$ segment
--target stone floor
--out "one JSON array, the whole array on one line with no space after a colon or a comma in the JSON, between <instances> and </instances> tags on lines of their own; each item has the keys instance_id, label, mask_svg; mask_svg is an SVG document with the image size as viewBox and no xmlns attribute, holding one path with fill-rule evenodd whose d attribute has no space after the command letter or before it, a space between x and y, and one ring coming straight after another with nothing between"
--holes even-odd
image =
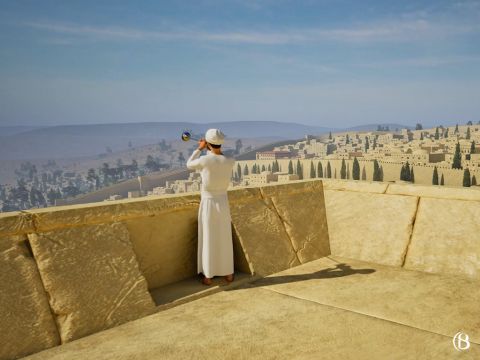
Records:
<instances>
[{"instance_id":1,"label":"stone floor","mask_svg":"<svg viewBox=\"0 0 480 360\"><path fill-rule=\"evenodd\" d=\"M238 280L237 286L217 286L211 295L190 290L182 293L181 286L176 288L177 294L170 298L156 294L161 311L152 315L31 356L28 359L248 359L256 358L271 359L311 358L316 359L449 359L453 358L480 359L480 282L456 276L436 275L330 256L254 281L244 277ZM459 331L468 334L471 346L468 350L456 351L451 338ZM195 289L197 285L189 282Z\"/></svg>"}]
</instances>

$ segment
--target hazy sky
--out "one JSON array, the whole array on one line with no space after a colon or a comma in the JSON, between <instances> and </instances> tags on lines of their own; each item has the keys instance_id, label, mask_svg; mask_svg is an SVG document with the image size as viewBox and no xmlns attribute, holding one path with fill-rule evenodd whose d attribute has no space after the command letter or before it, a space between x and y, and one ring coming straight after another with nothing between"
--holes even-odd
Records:
<instances>
[{"instance_id":1,"label":"hazy sky","mask_svg":"<svg viewBox=\"0 0 480 360\"><path fill-rule=\"evenodd\" d=\"M480 120L480 1L464 0L401 1L335 0L248 0L96 1L0 0L0 125L72 124L109 122L270 120L340 127L371 123L395 122L410 125L421 122L425 125L461 123Z\"/></svg>"}]
</instances>

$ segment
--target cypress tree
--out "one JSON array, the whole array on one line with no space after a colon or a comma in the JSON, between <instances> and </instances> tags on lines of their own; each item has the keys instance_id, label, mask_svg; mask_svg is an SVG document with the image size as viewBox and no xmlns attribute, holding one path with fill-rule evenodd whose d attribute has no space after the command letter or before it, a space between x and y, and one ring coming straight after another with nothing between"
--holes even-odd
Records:
<instances>
[{"instance_id":1,"label":"cypress tree","mask_svg":"<svg viewBox=\"0 0 480 360\"><path fill-rule=\"evenodd\" d=\"M269 163L268 167L268 171L272 172L271 166Z\"/></svg>"},{"instance_id":2,"label":"cypress tree","mask_svg":"<svg viewBox=\"0 0 480 360\"><path fill-rule=\"evenodd\" d=\"M248 167L246 163L245 165L243 174L246 175L250 174L249 173Z\"/></svg>"},{"instance_id":3,"label":"cypress tree","mask_svg":"<svg viewBox=\"0 0 480 360\"><path fill-rule=\"evenodd\" d=\"M444 138L448 138L449 134L449 128L446 128L446 130L444 134Z\"/></svg>"},{"instance_id":4,"label":"cypress tree","mask_svg":"<svg viewBox=\"0 0 480 360\"><path fill-rule=\"evenodd\" d=\"M332 134L330 130L329 135L329 139L332 140Z\"/></svg>"},{"instance_id":5,"label":"cypress tree","mask_svg":"<svg viewBox=\"0 0 480 360\"><path fill-rule=\"evenodd\" d=\"M471 143L470 154L474 154L476 150L475 148L476 146L474 139Z\"/></svg>"},{"instance_id":6,"label":"cypress tree","mask_svg":"<svg viewBox=\"0 0 480 360\"><path fill-rule=\"evenodd\" d=\"M411 175L409 162L407 161L405 165L404 180L407 181L411 181Z\"/></svg>"},{"instance_id":7,"label":"cypress tree","mask_svg":"<svg viewBox=\"0 0 480 360\"><path fill-rule=\"evenodd\" d=\"M477 183L475 175L473 175L472 178L471 182L471 186L473 186L477 185Z\"/></svg>"},{"instance_id":8,"label":"cypress tree","mask_svg":"<svg viewBox=\"0 0 480 360\"><path fill-rule=\"evenodd\" d=\"M379 181L383 181L384 177L383 168L384 167L380 166L379 171Z\"/></svg>"},{"instance_id":9,"label":"cypress tree","mask_svg":"<svg viewBox=\"0 0 480 360\"><path fill-rule=\"evenodd\" d=\"M237 167L237 178L240 180L242 177L242 173L240 164L238 162Z\"/></svg>"},{"instance_id":10,"label":"cypress tree","mask_svg":"<svg viewBox=\"0 0 480 360\"><path fill-rule=\"evenodd\" d=\"M290 160L288 166L288 172L289 174L293 174L294 173L293 169L293 165L292 160Z\"/></svg>"},{"instance_id":11,"label":"cypress tree","mask_svg":"<svg viewBox=\"0 0 480 360\"><path fill-rule=\"evenodd\" d=\"M350 141L349 136L347 133L346 138L346 144L349 144Z\"/></svg>"},{"instance_id":12,"label":"cypress tree","mask_svg":"<svg viewBox=\"0 0 480 360\"><path fill-rule=\"evenodd\" d=\"M375 158L373 165L374 168L373 173L373 181L379 181L379 165L377 160Z\"/></svg>"},{"instance_id":13,"label":"cypress tree","mask_svg":"<svg viewBox=\"0 0 480 360\"><path fill-rule=\"evenodd\" d=\"M437 167L435 165L433 172L432 181L432 185L439 185L439 183Z\"/></svg>"},{"instance_id":14,"label":"cypress tree","mask_svg":"<svg viewBox=\"0 0 480 360\"><path fill-rule=\"evenodd\" d=\"M327 172L326 176L327 175L326 177L328 178L332 178L332 174L330 162L328 160L327 165L327 169L326 174Z\"/></svg>"},{"instance_id":15,"label":"cypress tree","mask_svg":"<svg viewBox=\"0 0 480 360\"><path fill-rule=\"evenodd\" d=\"M346 178L346 166L345 159L342 159L340 175L342 180Z\"/></svg>"},{"instance_id":16,"label":"cypress tree","mask_svg":"<svg viewBox=\"0 0 480 360\"><path fill-rule=\"evenodd\" d=\"M323 168L321 162L319 161L317 165L317 177L319 178L323 178Z\"/></svg>"},{"instance_id":17,"label":"cypress tree","mask_svg":"<svg viewBox=\"0 0 480 360\"><path fill-rule=\"evenodd\" d=\"M367 135L365 138L365 152L368 152L369 146L369 139Z\"/></svg>"},{"instance_id":18,"label":"cypress tree","mask_svg":"<svg viewBox=\"0 0 480 360\"><path fill-rule=\"evenodd\" d=\"M439 129L440 128L436 127L435 138L435 140L439 140Z\"/></svg>"},{"instance_id":19,"label":"cypress tree","mask_svg":"<svg viewBox=\"0 0 480 360\"><path fill-rule=\"evenodd\" d=\"M377 146L377 140L378 134L376 137L375 135L373 142L372 148L374 151Z\"/></svg>"},{"instance_id":20,"label":"cypress tree","mask_svg":"<svg viewBox=\"0 0 480 360\"><path fill-rule=\"evenodd\" d=\"M463 186L466 187L470 187L471 185L471 183L470 172L468 168L466 168L464 169Z\"/></svg>"},{"instance_id":21,"label":"cypress tree","mask_svg":"<svg viewBox=\"0 0 480 360\"><path fill-rule=\"evenodd\" d=\"M261 172L266 171L265 165L262 165L262 169L260 170L263 171Z\"/></svg>"},{"instance_id":22,"label":"cypress tree","mask_svg":"<svg viewBox=\"0 0 480 360\"><path fill-rule=\"evenodd\" d=\"M461 160L460 146L459 142L457 142L454 155L452 166L452 168L458 169L462 169Z\"/></svg>"},{"instance_id":23,"label":"cypress tree","mask_svg":"<svg viewBox=\"0 0 480 360\"><path fill-rule=\"evenodd\" d=\"M359 180L360 178L360 166L357 158L355 156L354 158L352 170L352 178L355 180Z\"/></svg>"},{"instance_id":24,"label":"cypress tree","mask_svg":"<svg viewBox=\"0 0 480 360\"><path fill-rule=\"evenodd\" d=\"M466 138L468 141L471 137L470 127L467 128Z\"/></svg>"},{"instance_id":25,"label":"cypress tree","mask_svg":"<svg viewBox=\"0 0 480 360\"><path fill-rule=\"evenodd\" d=\"M362 180L366 180L366 173L365 166L363 166L362 173Z\"/></svg>"},{"instance_id":26,"label":"cypress tree","mask_svg":"<svg viewBox=\"0 0 480 360\"><path fill-rule=\"evenodd\" d=\"M444 176L442 172L440 183L441 186L444 186Z\"/></svg>"},{"instance_id":27,"label":"cypress tree","mask_svg":"<svg viewBox=\"0 0 480 360\"><path fill-rule=\"evenodd\" d=\"M256 174L257 170L256 172L256 165L255 163L252 167L252 174Z\"/></svg>"},{"instance_id":28,"label":"cypress tree","mask_svg":"<svg viewBox=\"0 0 480 360\"><path fill-rule=\"evenodd\" d=\"M458 124L457 123L454 131L455 134L458 134L459 130L458 128Z\"/></svg>"},{"instance_id":29,"label":"cypress tree","mask_svg":"<svg viewBox=\"0 0 480 360\"><path fill-rule=\"evenodd\" d=\"M414 173L413 165L412 164L410 176L410 180L413 184L415 182Z\"/></svg>"},{"instance_id":30,"label":"cypress tree","mask_svg":"<svg viewBox=\"0 0 480 360\"><path fill-rule=\"evenodd\" d=\"M299 179L303 179L303 171L302 166L299 160L297 160L297 164L296 169L297 174L299 177Z\"/></svg>"},{"instance_id":31,"label":"cypress tree","mask_svg":"<svg viewBox=\"0 0 480 360\"><path fill-rule=\"evenodd\" d=\"M423 132L421 132L420 139L420 140L424 140Z\"/></svg>"},{"instance_id":32,"label":"cypress tree","mask_svg":"<svg viewBox=\"0 0 480 360\"><path fill-rule=\"evenodd\" d=\"M312 178L316 178L316 171L314 166L313 161L311 161L310 168L310 176L311 180Z\"/></svg>"}]
</instances>

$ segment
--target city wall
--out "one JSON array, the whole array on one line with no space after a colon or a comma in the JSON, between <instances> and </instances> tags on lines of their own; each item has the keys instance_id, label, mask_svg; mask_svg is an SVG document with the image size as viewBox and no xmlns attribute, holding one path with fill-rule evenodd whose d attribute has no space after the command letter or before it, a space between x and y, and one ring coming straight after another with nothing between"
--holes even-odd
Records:
<instances>
[{"instance_id":1,"label":"city wall","mask_svg":"<svg viewBox=\"0 0 480 360\"><path fill-rule=\"evenodd\" d=\"M199 194L161 196L68 206L0 214L0 319L0 359L9 359L40 351L158 311L148 291L196 275L197 212L200 200ZM236 270L264 276L332 254L407 269L480 279L480 192L469 189L327 179L298 181L282 185L238 188L229 191Z\"/></svg>"},{"instance_id":2,"label":"city wall","mask_svg":"<svg viewBox=\"0 0 480 360\"><path fill-rule=\"evenodd\" d=\"M332 178L341 179L340 175L342 159L299 159L303 169L303 179L310 179L310 168L312 160L317 171L318 161L322 163L324 173L322 174L326 177L325 169L327 168L327 163L330 162L332 174ZM444 185L462 187L464 172L462 169L452 169L451 166L441 166L437 164L439 182L443 173L444 179ZM384 175L384 182L391 182L400 180L400 175L401 169L404 164L403 162L394 161L378 160L383 169ZM429 164L420 166L413 166L414 170L415 184L432 185L432 179L435 164ZM373 160L364 160L359 158L360 172L360 179L362 179L362 171L365 166L366 181L373 181ZM272 164L272 160L245 160L236 162L241 165L242 173L246 164L250 173L254 163L260 166L264 165L266 169ZM278 159L281 171L288 172L289 159ZM471 176L475 175L477 181L480 185L480 169L470 169ZM353 160L345 160L346 165L349 170L350 175L349 179L352 179ZM296 170L297 159L292 159L294 171Z\"/></svg>"}]
</instances>

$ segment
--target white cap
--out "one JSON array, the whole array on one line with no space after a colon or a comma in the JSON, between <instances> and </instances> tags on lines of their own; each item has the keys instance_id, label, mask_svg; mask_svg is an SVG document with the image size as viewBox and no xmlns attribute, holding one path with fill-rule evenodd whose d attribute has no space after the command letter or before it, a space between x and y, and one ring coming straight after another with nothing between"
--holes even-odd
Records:
<instances>
[{"instance_id":1,"label":"white cap","mask_svg":"<svg viewBox=\"0 0 480 360\"><path fill-rule=\"evenodd\" d=\"M225 136L219 129L210 129L206 132L205 137L205 139L207 142L215 145L219 145L223 144Z\"/></svg>"}]
</instances>

